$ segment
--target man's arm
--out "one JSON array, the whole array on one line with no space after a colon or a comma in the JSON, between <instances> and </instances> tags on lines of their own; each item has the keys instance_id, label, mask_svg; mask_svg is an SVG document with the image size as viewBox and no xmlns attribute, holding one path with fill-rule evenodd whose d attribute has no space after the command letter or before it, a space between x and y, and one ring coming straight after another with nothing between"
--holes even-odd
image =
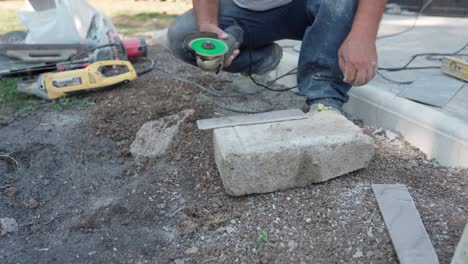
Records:
<instances>
[{"instance_id":1,"label":"man's arm","mask_svg":"<svg viewBox=\"0 0 468 264\"><path fill-rule=\"evenodd\" d=\"M228 36L222 36L226 34L219 27L218 19L219 13L219 0L193 0L193 6L197 20L198 27L200 31L208 32L212 32L218 34L220 38L225 38Z\"/></svg>"},{"instance_id":2,"label":"man's arm","mask_svg":"<svg viewBox=\"0 0 468 264\"><path fill-rule=\"evenodd\" d=\"M219 9L220 7L219 0L193 0L193 7L197 20L199 31L216 33L220 39L227 39L228 35L221 29L219 27ZM239 54L239 50L235 50L228 60L225 62L224 66L228 67L235 58Z\"/></svg>"},{"instance_id":3,"label":"man's arm","mask_svg":"<svg viewBox=\"0 0 468 264\"><path fill-rule=\"evenodd\" d=\"M355 17L352 29L339 50L339 64L344 76L344 81L357 86L365 85L375 77L378 67L378 62L376 46L376 40L379 26L387 0L359 0L358 8Z\"/></svg>"}]
</instances>

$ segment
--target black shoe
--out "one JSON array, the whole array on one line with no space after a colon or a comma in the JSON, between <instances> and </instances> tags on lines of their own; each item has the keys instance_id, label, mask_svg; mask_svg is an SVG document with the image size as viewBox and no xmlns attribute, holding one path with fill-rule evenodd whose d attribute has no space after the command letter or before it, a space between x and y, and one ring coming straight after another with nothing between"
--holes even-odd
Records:
<instances>
[{"instance_id":1,"label":"black shoe","mask_svg":"<svg viewBox=\"0 0 468 264\"><path fill-rule=\"evenodd\" d=\"M277 44L273 42L271 50L269 55L265 56L262 60L253 65L250 74L263 75L273 70L277 67L281 60L283 55L283 51L281 47ZM240 74L247 75L248 77L249 73L250 72L244 72Z\"/></svg>"}]
</instances>

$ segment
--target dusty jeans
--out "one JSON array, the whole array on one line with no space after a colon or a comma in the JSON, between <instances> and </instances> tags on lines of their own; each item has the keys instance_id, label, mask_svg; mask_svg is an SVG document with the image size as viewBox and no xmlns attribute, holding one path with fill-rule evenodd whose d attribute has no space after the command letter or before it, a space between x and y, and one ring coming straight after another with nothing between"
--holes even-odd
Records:
<instances>
[{"instance_id":1,"label":"dusty jeans","mask_svg":"<svg viewBox=\"0 0 468 264\"><path fill-rule=\"evenodd\" d=\"M232 0L221 0L219 24L222 29L234 24L241 26L245 30L244 42L240 50L240 54L225 71L232 72L249 72L249 65L254 65L252 72L256 72L255 65L262 65L261 60L267 60L269 56L274 56L273 42L282 39L302 40L297 77L299 89L308 99L308 103L322 103L340 109L348 99L348 92L352 86L343 82L343 75L338 64L338 50L351 29L357 6L358 0L295 0L284 6L261 12L252 11L238 7ZM168 34L169 47L174 56L194 65L195 61L183 50L183 40L186 35L197 31L197 24L193 9L176 19L169 29Z\"/></svg>"}]
</instances>

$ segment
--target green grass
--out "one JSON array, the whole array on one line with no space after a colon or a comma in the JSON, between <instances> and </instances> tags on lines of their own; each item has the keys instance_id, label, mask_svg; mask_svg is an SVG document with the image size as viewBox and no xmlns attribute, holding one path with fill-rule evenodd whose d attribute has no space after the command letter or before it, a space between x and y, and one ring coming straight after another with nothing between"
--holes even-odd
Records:
<instances>
[{"instance_id":1,"label":"green grass","mask_svg":"<svg viewBox=\"0 0 468 264\"><path fill-rule=\"evenodd\" d=\"M0 34L4 34L11 31L20 30L26 30L26 28L22 26L16 16L16 10L10 9L0 9Z\"/></svg>"},{"instance_id":2,"label":"green grass","mask_svg":"<svg viewBox=\"0 0 468 264\"><path fill-rule=\"evenodd\" d=\"M113 22L116 27L118 32L123 35L128 37L137 36L150 36L153 31L161 29L168 27L171 23L177 16L175 15L170 15L157 12L141 12L143 13L131 14L119 14L112 17Z\"/></svg>"},{"instance_id":3,"label":"green grass","mask_svg":"<svg viewBox=\"0 0 468 264\"><path fill-rule=\"evenodd\" d=\"M263 231L259 236L254 238L253 240L253 244L254 248L257 248L263 244L264 244L268 243L269 239L269 235L267 231Z\"/></svg>"},{"instance_id":4,"label":"green grass","mask_svg":"<svg viewBox=\"0 0 468 264\"><path fill-rule=\"evenodd\" d=\"M176 15L172 15L162 14L158 12L142 12L144 13L139 13L131 15L123 14L115 16L116 19L124 19L143 22L150 20L162 20L171 21L177 17Z\"/></svg>"},{"instance_id":5,"label":"green grass","mask_svg":"<svg viewBox=\"0 0 468 264\"><path fill-rule=\"evenodd\" d=\"M9 79L7 80L0 80L0 110L6 110L21 111L25 112L32 111L36 110L39 106L44 105L52 105L56 109L60 110L69 109L80 109L92 106L95 103L84 97L77 96L69 97L68 96L60 98L51 102L25 94L17 92L16 88L18 81L17 79Z\"/></svg>"},{"instance_id":6,"label":"green grass","mask_svg":"<svg viewBox=\"0 0 468 264\"><path fill-rule=\"evenodd\" d=\"M28 95L19 93L16 90L17 85L18 81L17 79L11 79L7 80L0 80L0 110L6 109L28 111L32 111L36 109L42 104L44 103L44 100L37 99Z\"/></svg>"},{"instance_id":7,"label":"green grass","mask_svg":"<svg viewBox=\"0 0 468 264\"><path fill-rule=\"evenodd\" d=\"M72 97L67 96L63 97L53 101L53 104L54 108L61 110L71 108L84 108L92 106L96 105L95 104L95 103L84 97L78 97L80 96Z\"/></svg>"},{"instance_id":8,"label":"green grass","mask_svg":"<svg viewBox=\"0 0 468 264\"><path fill-rule=\"evenodd\" d=\"M440 162L435 158L433 158L429 161L433 164L431 165L438 167L436 166L440 166Z\"/></svg>"},{"instance_id":9,"label":"green grass","mask_svg":"<svg viewBox=\"0 0 468 264\"><path fill-rule=\"evenodd\" d=\"M17 92L16 88L18 81L17 79L10 79L8 80L0 80L0 110L8 109L15 111L35 111L39 106L47 104L51 105L55 108L60 110L70 108L82 108L92 106L95 103L83 97L74 96L72 97L65 97L50 102L31 96ZM177 16L156 12L142 12L131 15L125 14L119 14L113 17L114 22L118 32L126 36L134 36L147 35L156 30L167 27ZM16 15L18 10L12 9L0 9L0 34L4 34L11 31L22 30L27 30L20 23Z\"/></svg>"}]
</instances>

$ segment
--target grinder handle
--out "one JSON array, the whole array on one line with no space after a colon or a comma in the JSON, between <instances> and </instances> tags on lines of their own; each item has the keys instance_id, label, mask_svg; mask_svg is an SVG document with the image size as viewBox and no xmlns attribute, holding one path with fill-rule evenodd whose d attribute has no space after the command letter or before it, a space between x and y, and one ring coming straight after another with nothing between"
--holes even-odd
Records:
<instances>
[{"instance_id":1,"label":"grinder handle","mask_svg":"<svg viewBox=\"0 0 468 264\"><path fill-rule=\"evenodd\" d=\"M225 55L225 60L226 60L233 54L234 50L238 49L242 44L243 43L244 35L244 31L240 26L236 25L232 25L225 29L224 32L228 34L228 38L225 41L228 47L228 51Z\"/></svg>"}]
</instances>

